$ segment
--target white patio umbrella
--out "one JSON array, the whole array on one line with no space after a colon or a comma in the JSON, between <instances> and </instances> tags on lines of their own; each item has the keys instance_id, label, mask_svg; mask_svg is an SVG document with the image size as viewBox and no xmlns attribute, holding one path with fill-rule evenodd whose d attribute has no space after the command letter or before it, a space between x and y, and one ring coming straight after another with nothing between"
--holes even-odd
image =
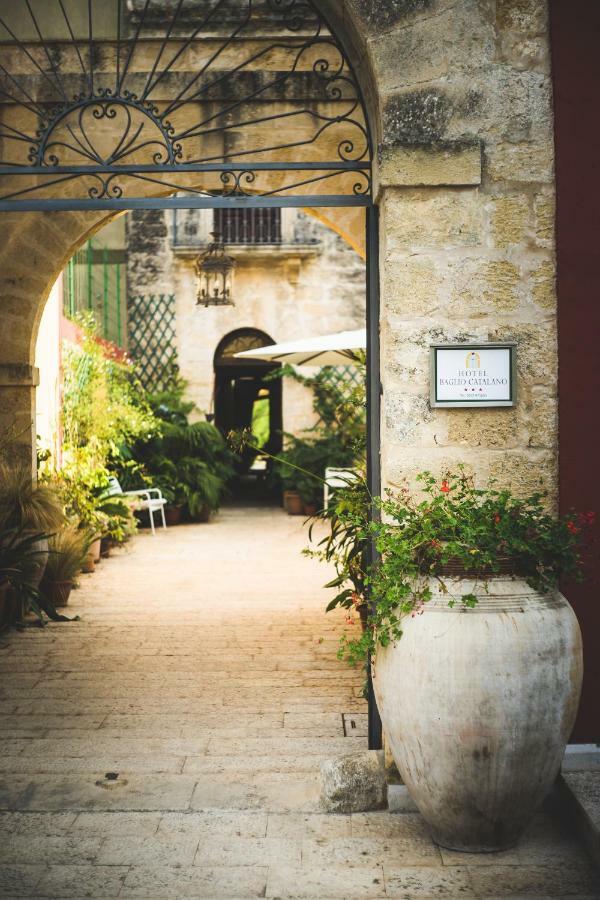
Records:
<instances>
[{"instance_id":1,"label":"white patio umbrella","mask_svg":"<svg viewBox=\"0 0 600 900\"><path fill-rule=\"evenodd\" d=\"M256 359L300 365L327 366L358 364L357 352L366 350L366 328L347 331L256 348L236 353L234 357L244 359Z\"/></svg>"}]
</instances>

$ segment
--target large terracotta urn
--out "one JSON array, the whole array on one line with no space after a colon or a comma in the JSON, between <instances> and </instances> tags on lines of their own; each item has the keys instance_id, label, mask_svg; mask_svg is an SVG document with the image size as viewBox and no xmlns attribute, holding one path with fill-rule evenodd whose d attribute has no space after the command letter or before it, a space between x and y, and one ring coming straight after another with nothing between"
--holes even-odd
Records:
<instances>
[{"instance_id":1,"label":"large terracotta urn","mask_svg":"<svg viewBox=\"0 0 600 900\"><path fill-rule=\"evenodd\" d=\"M539 594L523 580L495 576L484 585L453 578L443 579L451 594L440 594L439 583L432 579L433 598L420 614L403 619L403 636L394 644L377 650L374 671L374 688L384 727L398 770L438 844L448 848L476 852L500 850L514 845L555 781L577 711L582 679L582 653L580 628L570 605L560 593ZM479 603L473 608L464 608L459 597L475 592ZM456 606L448 607L450 597L457 597Z\"/></svg>"}]
</instances>

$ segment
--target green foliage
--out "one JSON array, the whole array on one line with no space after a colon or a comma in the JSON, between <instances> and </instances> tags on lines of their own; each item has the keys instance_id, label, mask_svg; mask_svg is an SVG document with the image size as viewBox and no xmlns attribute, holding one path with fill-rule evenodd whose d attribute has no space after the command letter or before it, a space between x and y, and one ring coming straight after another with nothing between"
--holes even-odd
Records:
<instances>
[{"instance_id":1,"label":"green foliage","mask_svg":"<svg viewBox=\"0 0 600 900\"><path fill-rule=\"evenodd\" d=\"M56 491L46 484L34 484L30 468L20 465L12 466L4 462L0 464L0 530L15 528L30 531L49 532L60 528L64 521L64 513Z\"/></svg>"},{"instance_id":2,"label":"green foliage","mask_svg":"<svg viewBox=\"0 0 600 900\"><path fill-rule=\"evenodd\" d=\"M349 610L364 608L367 576L366 567L366 556L370 538L365 527L371 500L364 473L357 473L357 477L348 481L347 486L336 490L329 510L324 510L318 518L326 521L329 527L329 533L318 542L315 549L309 548L304 551L306 555L335 566L336 577L326 584L326 588L337 588L337 592L326 608L328 612L338 607ZM313 524L309 531L309 540L313 540Z\"/></svg>"},{"instance_id":3,"label":"green foliage","mask_svg":"<svg viewBox=\"0 0 600 900\"><path fill-rule=\"evenodd\" d=\"M365 402L365 365L358 365L356 369L356 382L349 383L346 373L338 367L323 366L315 376L304 376L291 366L283 366L270 377L288 377L308 387L313 393L313 408L318 422L302 436L285 435L285 448L276 458L275 474L279 477L284 490L298 490L305 504L321 505L325 472L326 467L352 467L364 458L366 431Z\"/></svg>"},{"instance_id":4,"label":"green foliage","mask_svg":"<svg viewBox=\"0 0 600 900\"><path fill-rule=\"evenodd\" d=\"M414 498L407 487L380 502L383 520L369 523L366 509L349 509L340 513L345 527L353 529L359 541L373 540L381 560L367 574L365 581L373 608L366 631L357 639L345 640L341 651L351 663L363 660L368 652L375 653L378 645L384 646L402 637L402 618L420 614L432 596L432 577L437 581L437 590L448 596L448 604L462 603L466 608L476 605L475 587L479 582L484 589L489 578L502 573L523 577L536 590L546 592L555 588L560 578L582 579L583 575L584 551L583 539L595 520L595 513L571 514L559 519L550 515L544 506L545 494L537 493L518 499L508 490L495 488L493 484L483 489L475 488L473 479L460 468L455 472L447 472L440 481L427 472L417 476L424 499ZM473 587L459 596L452 595L453 583L448 580L454 574L472 583Z\"/></svg>"},{"instance_id":5,"label":"green foliage","mask_svg":"<svg viewBox=\"0 0 600 900\"><path fill-rule=\"evenodd\" d=\"M352 444L345 444L340 441L337 432L323 433L316 437L304 438L286 434L286 446L276 459L275 469L285 490L297 490L306 504L314 504L321 506L325 472L326 467L351 467L356 461L356 451Z\"/></svg>"},{"instance_id":6,"label":"green foliage","mask_svg":"<svg viewBox=\"0 0 600 900\"><path fill-rule=\"evenodd\" d=\"M82 346L65 345L63 356L64 389L63 400L63 417L64 449L67 456L77 450L83 451L102 466L114 455L118 456L120 444L136 438L153 434L158 427L132 365L117 358L108 346L97 339L92 322L87 317L80 317L78 322L83 332Z\"/></svg>"},{"instance_id":7,"label":"green foliage","mask_svg":"<svg viewBox=\"0 0 600 900\"><path fill-rule=\"evenodd\" d=\"M49 461L42 464L42 478L57 489L69 520L91 535L108 534L118 540L124 540L134 526L133 516L122 507L107 507L104 497L111 469L117 464L129 464L124 457L128 443L141 438L146 439L159 432L160 423L152 411L132 365L117 358L109 346L100 342L95 335L93 321L88 317L79 316L78 323L83 333L82 346L65 345L63 357L64 390L63 401L63 460L60 469L54 471Z\"/></svg>"},{"instance_id":8,"label":"green foliage","mask_svg":"<svg viewBox=\"0 0 600 900\"><path fill-rule=\"evenodd\" d=\"M13 527L3 530L0 545L0 586L8 584L15 593L22 609L32 606L37 609L38 592L36 586L39 577L40 571L46 560L46 553L40 549L40 542L46 539L47 535L43 533L33 533L25 532L20 528Z\"/></svg>"},{"instance_id":9,"label":"green foliage","mask_svg":"<svg viewBox=\"0 0 600 900\"><path fill-rule=\"evenodd\" d=\"M319 436L324 434L335 435L339 443L346 447L352 447L355 452L363 452L366 438L366 368L363 360L356 367L356 379L350 382L344 368L328 366L320 368L316 375L306 376L290 365L285 365L271 374L270 378L287 377L309 388L313 394L313 410L318 421L312 430Z\"/></svg>"},{"instance_id":10,"label":"green foliage","mask_svg":"<svg viewBox=\"0 0 600 900\"><path fill-rule=\"evenodd\" d=\"M140 438L123 449L121 455L122 465L115 465L120 482L126 490L152 486L159 487L170 504L184 506L189 516L196 519L206 507L211 510L217 509L225 492L228 482L233 475L233 457L219 431L210 423L203 421L190 422L189 417L195 408L194 404L184 400L185 382L179 378L170 390L149 396L150 408L160 424L159 431L149 438Z\"/></svg>"}]
</instances>

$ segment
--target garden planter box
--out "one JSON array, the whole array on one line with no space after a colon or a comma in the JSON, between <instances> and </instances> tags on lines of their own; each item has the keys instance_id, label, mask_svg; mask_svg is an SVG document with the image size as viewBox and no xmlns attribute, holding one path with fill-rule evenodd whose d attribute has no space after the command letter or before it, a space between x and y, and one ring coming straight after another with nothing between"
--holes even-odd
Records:
<instances>
[{"instance_id":1,"label":"garden planter box","mask_svg":"<svg viewBox=\"0 0 600 900\"><path fill-rule=\"evenodd\" d=\"M571 608L561 593L539 594L520 578L494 577L486 584L451 577L444 581L457 602L451 609L435 578L431 580L432 599L424 605L423 614L403 617L403 637L388 647L377 647L373 682L379 710L399 772L440 846L474 852L502 850L515 844L555 781L576 715L582 679L582 650L579 626ZM462 606L460 596L474 592L479 602L473 609Z\"/></svg>"}]
</instances>

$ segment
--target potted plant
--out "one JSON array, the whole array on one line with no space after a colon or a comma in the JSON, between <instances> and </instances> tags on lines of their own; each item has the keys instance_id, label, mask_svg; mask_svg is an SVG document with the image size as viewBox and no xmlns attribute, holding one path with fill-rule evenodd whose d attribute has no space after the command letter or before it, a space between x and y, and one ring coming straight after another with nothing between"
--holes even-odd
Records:
<instances>
[{"instance_id":1,"label":"potted plant","mask_svg":"<svg viewBox=\"0 0 600 900\"><path fill-rule=\"evenodd\" d=\"M329 532L317 542L316 548L308 548L304 553L335 567L336 576L325 585L325 589L336 589L337 592L326 608L327 613L338 608L346 610L347 624L354 624L352 613L357 611L363 630L367 625L366 583L367 579L366 563L370 537L367 532L366 526L371 500L364 471L356 474L345 487L337 489L328 509L322 509L317 520L327 522ZM313 541L313 525L309 531L309 539Z\"/></svg>"},{"instance_id":2,"label":"potted plant","mask_svg":"<svg viewBox=\"0 0 600 900\"><path fill-rule=\"evenodd\" d=\"M42 577L47 555L47 535L57 530L64 524L65 516L61 502L55 490L47 484L35 484L30 469L21 465L12 466L5 463L0 463L0 531L15 529L26 536L37 534L37 540L31 552L38 552L34 571L30 572L33 586L37 587Z\"/></svg>"},{"instance_id":3,"label":"potted plant","mask_svg":"<svg viewBox=\"0 0 600 900\"><path fill-rule=\"evenodd\" d=\"M369 653L374 657L373 683L380 712L396 765L439 845L472 852L498 850L514 845L556 778L576 714L582 678L581 636L575 614L557 587L559 578L581 577L582 536L594 520L594 513L557 519L546 511L541 493L520 500L507 490L477 489L461 469L438 481L426 472L419 477L425 499L415 499L407 488L382 502L383 519L365 528L363 534L374 539L382 559L368 574L373 610L365 634L346 643L347 655L355 660Z\"/></svg>"},{"instance_id":4,"label":"potted plant","mask_svg":"<svg viewBox=\"0 0 600 900\"><path fill-rule=\"evenodd\" d=\"M71 526L63 529L49 539L49 552L45 571L40 587L40 591L52 607L66 606L77 575L81 569L86 558L89 547L89 540L84 531Z\"/></svg>"},{"instance_id":5,"label":"potted plant","mask_svg":"<svg viewBox=\"0 0 600 900\"><path fill-rule=\"evenodd\" d=\"M28 607L37 605L37 589L36 584L41 563L45 563L46 551L38 549L47 536L43 534L27 533L17 527L3 529L0 545L0 630L21 620Z\"/></svg>"}]
</instances>

